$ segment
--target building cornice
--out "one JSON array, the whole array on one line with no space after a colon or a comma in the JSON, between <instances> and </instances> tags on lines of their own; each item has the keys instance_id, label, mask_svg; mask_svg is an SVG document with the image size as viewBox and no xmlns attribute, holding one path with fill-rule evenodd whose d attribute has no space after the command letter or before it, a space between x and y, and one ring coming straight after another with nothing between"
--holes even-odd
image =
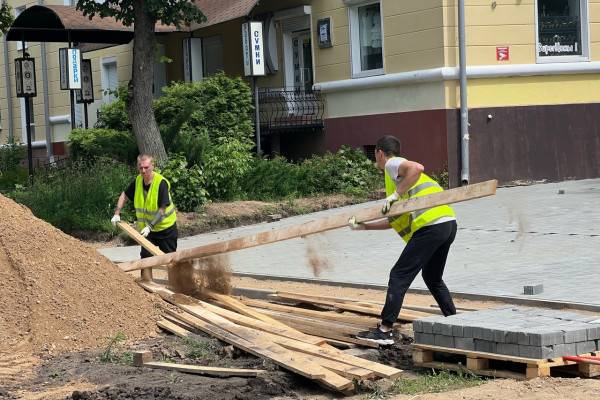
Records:
<instances>
[{"instance_id":1,"label":"building cornice","mask_svg":"<svg viewBox=\"0 0 600 400\"><path fill-rule=\"evenodd\" d=\"M331 92L389 87L419 83L458 80L458 67L442 67L440 68L418 70L360 78L323 82L315 84L313 89L325 92ZM467 79L473 79L507 77L536 76L600 73L600 62L574 62L570 63L532 64L490 65L467 67Z\"/></svg>"}]
</instances>

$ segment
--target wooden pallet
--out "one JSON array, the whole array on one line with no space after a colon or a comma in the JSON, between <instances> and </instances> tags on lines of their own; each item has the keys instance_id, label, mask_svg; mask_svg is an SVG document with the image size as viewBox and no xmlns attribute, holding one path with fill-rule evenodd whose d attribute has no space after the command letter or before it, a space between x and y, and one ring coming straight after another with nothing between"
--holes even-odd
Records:
<instances>
[{"instance_id":1,"label":"wooden pallet","mask_svg":"<svg viewBox=\"0 0 600 400\"><path fill-rule=\"evenodd\" d=\"M569 373L573 373L583 377L594 377L600 375L600 365L580 364L570 361L564 361L562 357L553 359L534 359L490 353L472 351L429 345L413 344L412 354L414 365L418 367L459 371L469 371L478 375L502 378L510 378L519 380L550 376L552 370L559 370ZM447 357L456 356L450 361L436 361L437 354ZM600 353L589 353L585 355L595 355Z\"/></svg>"}]
</instances>

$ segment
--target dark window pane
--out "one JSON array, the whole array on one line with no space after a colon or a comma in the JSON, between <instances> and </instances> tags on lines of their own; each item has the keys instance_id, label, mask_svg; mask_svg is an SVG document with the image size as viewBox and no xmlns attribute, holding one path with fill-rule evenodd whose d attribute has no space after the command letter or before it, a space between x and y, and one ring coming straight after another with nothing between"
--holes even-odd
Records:
<instances>
[{"instance_id":1,"label":"dark window pane","mask_svg":"<svg viewBox=\"0 0 600 400\"><path fill-rule=\"evenodd\" d=\"M361 71L383 68L382 41L382 34L380 8L380 4L374 4L358 8L359 32L360 57L361 63Z\"/></svg>"},{"instance_id":2,"label":"dark window pane","mask_svg":"<svg viewBox=\"0 0 600 400\"><path fill-rule=\"evenodd\" d=\"M539 57L554 56L582 55L580 0L538 0L538 53Z\"/></svg>"}]
</instances>

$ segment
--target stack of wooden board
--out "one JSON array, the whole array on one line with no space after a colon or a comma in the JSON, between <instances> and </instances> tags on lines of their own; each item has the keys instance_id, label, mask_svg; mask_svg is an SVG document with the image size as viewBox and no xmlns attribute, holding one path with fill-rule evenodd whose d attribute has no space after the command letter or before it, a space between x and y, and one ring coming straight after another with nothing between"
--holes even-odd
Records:
<instances>
[{"instance_id":1,"label":"stack of wooden board","mask_svg":"<svg viewBox=\"0 0 600 400\"><path fill-rule=\"evenodd\" d=\"M349 355L327 343L326 339L303 333L277 320L250 307L230 296L211 293L206 293L212 302L220 303L222 307L187 296L177 294L166 288L153 282L139 282L145 289L160 296L176 308L167 310L163 319L157 323L163 329L181 336L187 336L191 332L198 330L217 338L247 352L269 360L283 368L314 380L326 388L345 393L351 393L354 389L353 379L362 380L380 378L394 378L400 375L402 370Z\"/></svg>"}]
</instances>

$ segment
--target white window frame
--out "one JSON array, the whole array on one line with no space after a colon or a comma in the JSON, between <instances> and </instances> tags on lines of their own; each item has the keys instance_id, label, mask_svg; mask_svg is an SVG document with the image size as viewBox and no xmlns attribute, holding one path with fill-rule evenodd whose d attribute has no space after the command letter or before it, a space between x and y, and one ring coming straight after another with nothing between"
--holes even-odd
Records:
<instances>
[{"instance_id":1,"label":"white window frame","mask_svg":"<svg viewBox=\"0 0 600 400\"><path fill-rule=\"evenodd\" d=\"M113 63L116 67L117 75L117 88L118 86L118 67L117 60L115 56L105 57L100 60L101 77L101 81L102 99L103 103L106 104L112 103L116 99L111 99L110 95L104 93L109 87L110 82L109 77L107 73L106 66Z\"/></svg>"},{"instance_id":2,"label":"white window frame","mask_svg":"<svg viewBox=\"0 0 600 400\"><path fill-rule=\"evenodd\" d=\"M23 12L26 10L26 5L22 5L24 6L16 7L15 6L14 11L15 19ZM16 43L16 47L17 51L19 51L23 50L23 42L21 41L17 41ZM27 49L28 47L28 43L26 42L24 42L24 48Z\"/></svg>"},{"instance_id":3,"label":"white window frame","mask_svg":"<svg viewBox=\"0 0 600 400\"><path fill-rule=\"evenodd\" d=\"M552 56L540 56L538 51L539 37L539 29L538 6L539 0L534 0L535 4L535 49L536 63L555 63L578 62L590 62L590 43L589 30L590 26L589 15L589 0L580 0L581 30L581 35L582 55Z\"/></svg>"},{"instance_id":4,"label":"white window frame","mask_svg":"<svg viewBox=\"0 0 600 400\"><path fill-rule=\"evenodd\" d=\"M362 1L352 0L345 0L346 3L350 5L348 9L350 36L351 62L352 78L359 78L386 74L385 73L385 58L384 37L383 14L383 8L380 0L366 0ZM380 7L381 29L382 51L382 61L383 67L378 69L368 70L362 70L360 55L360 39L359 32L360 26L358 16L358 8L378 3Z\"/></svg>"}]
</instances>

